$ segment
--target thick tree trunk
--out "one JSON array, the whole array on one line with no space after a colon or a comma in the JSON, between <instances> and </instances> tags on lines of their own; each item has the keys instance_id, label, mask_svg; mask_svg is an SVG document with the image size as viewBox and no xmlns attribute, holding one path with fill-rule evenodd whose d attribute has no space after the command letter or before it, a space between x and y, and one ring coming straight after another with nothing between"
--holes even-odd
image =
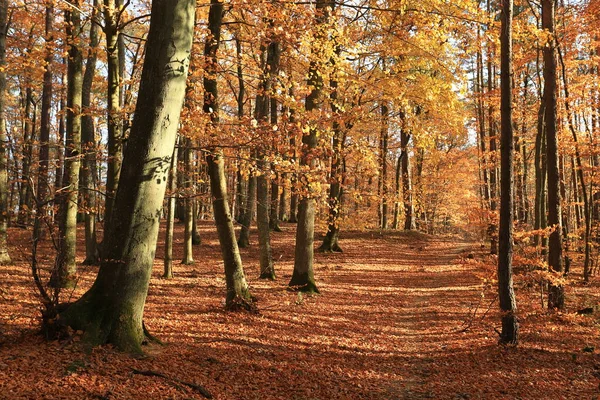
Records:
<instances>
[{"instance_id":1,"label":"thick tree trunk","mask_svg":"<svg viewBox=\"0 0 600 400\"><path fill-rule=\"evenodd\" d=\"M206 157L212 197L214 217L217 228L225 269L226 287L226 308L231 309L243 308L248 309L254 308L251 302L251 295L246 281L233 226L233 222L230 212L228 201L223 156L221 150L213 147L207 152ZM219 119L218 91L216 78L217 72L217 52L219 47L223 13L223 3L218 0L211 0L208 21L208 25L211 35L207 36L204 49L205 65L205 74L203 83L205 92L203 111L210 114L211 124L210 129L216 129Z\"/></svg>"},{"instance_id":2,"label":"thick tree trunk","mask_svg":"<svg viewBox=\"0 0 600 400\"><path fill-rule=\"evenodd\" d=\"M0 0L0 264L8 264L12 262L8 251L7 236L8 214L8 173L7 166L8 162L7 151L7 136L4 112L5 112L6 73L6 40L8 17L8 0Z\"/></svg>"},{"instance_id":3,"label":"thick tree trunk","mask_svg":"<svg viewBox=\"0 0 600 400\"><path fill-rule=\"evenodd\" d=\"M554 0L542 0L542 28L549 32L548 41L543 49L544 69L544 95L545 109L544 120L546 128L548 181L548 223L553 229L549 238L548 261L550 269L560 275L563 271L562 248L562 232L560 184L558 153L557 112L556 62L555 41L553 36L554 32ZM562 285L551 282L548 295L548 308L564 309L564 289Z\"/></svg>"},{"instance_id":4,"label":"thick tree trunk","mask_svg":"<svg viewBox=\"0 0 600 400\"><path fill-rule=\"evenodd\" d=\"M78 43L81 32L81 18L80 11L74 7L65 12L65 19L70 22L67 26L67 42L69 47L68 62L67 108L65 161L63 182L64 190L59 197L59 225L58 252L53 279L53 285L63 287L74 287L76 283L76 237L80 166L81 162L81 119L83 71L82 53ZM79 1L74 5L79 6Z\"/></svg>"},{"instance_id":5,"label":"thick tree trunk","mask_svg":"<svg viewBox=\"0 0 600 400\"><path fill-rule=\"evenodd\" d=\"M124 158L121 182L116 195L112 217L104 244L101 265L97 278L90 290L60 316L62 322L78 330L85 330L84 340L93 345L109 342L121 350L141 353L141 344L144 339L143 312L154 257L162 206L186 85L187 72L193 34L195 2L190 0L154 0L147 43L147 49L133 123Z\"/></svg>"},{"instance_id":6,"label":"thick tree trunk","mask_svg":"<svg viewBox=\"0 0 600 400\"><path fill-rule=\"evenodd\" d=\"M501 43L501 191L499 229L498 280L499 305L502 311L502 330L500 334L500 344L517 344L519 337L519 327L516 312L516 301L513 286L512 272L514 199L513 189L514 169L514 139L512 119L512 34L513 0L504 0L501 7L501 33L500 37Z\"/></svg>"},{"instance_id":7,"label":"thick tree trunk","mask_svg":"<svg viewBox=\"0 0 600 400\"><path fill-rule=\"evenodd\" d=\"M82 149L84 153L83 164L81 174L82 185L81 183L83 205L85 216L85 239L86 257L83 264L88 265L96 265L99 261L99 254L96 231L97 206L96 195L96 153L97 151L95 137L94 121L90 114L91 96L93 81L96 71L97 54L95 50L99 43L98 33L99 27L95 21L90 24L90 51L86 63L86 67L83 79L82 106L84 113L82 117ZM98 0L95 0L92 15L92 19L96 19L96 13Z\"/></svg>"}]
</instances>

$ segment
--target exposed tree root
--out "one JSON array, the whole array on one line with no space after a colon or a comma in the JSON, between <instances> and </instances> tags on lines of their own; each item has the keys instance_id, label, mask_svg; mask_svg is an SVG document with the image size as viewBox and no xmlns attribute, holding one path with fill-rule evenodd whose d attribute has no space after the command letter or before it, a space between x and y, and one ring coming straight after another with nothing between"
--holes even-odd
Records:
<instances>
[{"instance_id":1,"label":"exposed tree root","mask_svg":"<svg viewBox=\"0 0 600 400\"><path fill-rule=\"evenodd\" d=\"M199 393L203 396L208 399L212 399L213 397L211 393L207 389L201 385L181 380L177 378L170 377L162 373L156 371L148 370L140 370L132 368L133 373L145 376L156 377L160 377L169 381L179 384L187 386Z\"/></svg>"}]
</instances>

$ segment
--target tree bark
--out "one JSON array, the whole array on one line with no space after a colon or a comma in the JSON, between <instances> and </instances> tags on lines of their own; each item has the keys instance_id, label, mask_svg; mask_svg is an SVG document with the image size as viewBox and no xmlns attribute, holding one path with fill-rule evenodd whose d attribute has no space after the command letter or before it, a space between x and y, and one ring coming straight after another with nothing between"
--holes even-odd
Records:
<instances>
[{"instance_id":1,"label":"tree bark","mask_svg":"<svg viewBox=\"0 0 600 400\"><path fill-rule=\"evenodd\" d=\"M379 156L379 169L380 171L378 183L378 194L380 199L379 212L380 227L383 231L388 228L388 203L387 196L388 192L387 185L387 162L389 133L389 111L387 103L385 101L380 105L381 113L381 124Z\"/></svg>"},{"instance_id":2,"label":"tree bark","mask_svg":"<svg viewBox=\"0 0 600 400\"><path fill-rule=\"evenodd\" d=\"M0 264L7 264L11 263L11 259L9 255L7 240L8 212L8 168L7 145L8 141L7 136L5 120L5 114L6 72L6 39L8 19L8 0L0 0Z\"/></svg>"},{"instance_id":3,"label":"tree bark","mask_svg":"<svg viewBox=\"0 0 600 400\"><path fill-rule=\"evenodd\" d=\"M105 21L104 30L106 38L108 78L107 76L108 92L107 106L108 155L106 187L105 224L110 223L112 210L117 189L119 182L120 171L122 166L123 138L123 125L121 115L121 75L120 58L124 57L119 52L119 18L121 14L120 5L120 0L104 0L104 19Z\"/></svg>"},{"instance_id":4,"label":"tree bark","mask_svg":"<svg viewBox=\"0 0 600 400\"><path fill-rule=\"evenodd\" d=\"M336 44L335 56L331 58L331 63L334 67L330 81L330 104L334 119L332 126L333 131L332 146L332 156L330 172L330 182L328 203L329 207L328 212L328 229L322 244L319 249L321 252L342 252L342 248L339 245L339 235L340 233L339 220L341 213L344 177L344 171L343 154L345 142L345 136L340 118L340 111L338 103L338 75L337 61L341 52L341 48Z\"/></svg>"},{"instance_id":5,"label":"tree bark","mask_svg":"<svg viewBox=\"0 0 600 400\"><path fill-rule=\"evenodd\" d=\"M97 172L96 163L96 153L98 149L96 147L94 123L93 118L90 114L91 96L93 81L96 71L97 54L95 50L99 42L98 33L99 27L95 20L98 6L98 0L94 0L92 14L91 18L89 40L90 48L86 64L85 72L83 78L82 101L82 106L84 113L82 117L82 149L84 153L83 163L83 167L81 171L83 208L85 213L85 239L86 257L83 264L88 265L96 265L99 261L99 251L97 242L96 227L97 209L96 192L96 176Z\"/></svg>"},{"instance_id":6,"label":"tree bark","mask_svg":"<svg viewBox=\"0 0 600 400\"><path fill-rule=\"evenodd\" d=\"M412 191L412 186L410 168L410 161L408 147L411 135L403 127L401 130L401 152L402 150L401 165L402 179L404 214L405 217L404 222L404 230L416 230L416 224L414 216L414 207Z\"/></svg>"},{"instance_id":7,"label":"tree bark","mask_svg":"<svg viewBox=\"0 0 600 400\"><path fill-rule=\"evenodd\" d=\"M116 196L111 220L104 244L100 269L94 285L60 316L61 321L75 329L85 331L84 340L93 345L112 342L119 350L141 353L141 345L144 338L143 313L154 256L163 201L186 85L187 72L193 34L195 2L190 0L153 0L150 27L147 41L147 49L133 123L124 158L121 180Z\"/></svg>"},{"instance_id":8,"label":"tree bark","mask_svg":"<svg viewBox=\"0 0 600 400\"><path fill-rule=\"evenodd\" d=\"M182 264L189 265L194 264L193 253L193 222L195 218L194 213L193 185L192 183L193 179L191 145L191 139L187 138L183 138L182 142L184 146L183 152L185 173L184 174L185 189L184 222L184 248Z\"/></svg>"},{"instance_id":9,"label":"tree bark","mask_svg":"<svg viewBox=\"0 0 600 400\"><path fill-rule=\"evenodd\" d=\"M213 204L214 219L216 224L225 268L226 288L226 308L231 309L243 308L248 309L254 308L248 286L245 277L238 246L235 240L235 234L227 196L227 191L222 150L212 146L206 154ZM203 111L210 114L211 124L208 129L216 129L219 122L219 112L217 78L217 52L219 47L223 13L223 3L218 0L211 0L208 21L208 27L211 34L207 36L204 49L205 65L205 72L203 84L205 92Z\"/></svg>"},{"instance_id":10,"label":"tree bark","mask_svg":"<svg viewBox=\"0 0 600 400\"><path fill-rule=\"evenodd\" d=\"M513 244L514 194L514 139L512 115L512 82L513 78L512 61L512 34L513 0L503 0L501 8L501 32L500 36L501 44L501 187L499 233L498 276L498 284L499 302L502 313L502 330L500 334L500 344L517 344L519 337L519 327L516 312L516 301L513 287L512 268Z\"/></svg>"},{"instance_id":11,"label":"tree bark","mask_svg":"<svg viewBox=\"0 0 600 400\"><path fill-rule=\"evenodd\" d=\"M548 262L550 269L559 275L563 273L562 246L562 234L560 182L558 151L557 113L556 60L555 41L553 36L554 32L554 0L542 0L542 27L549 33L548 42L543 48L544 70L544 94L545 110L544 119L546 130L547 147L548 189L548 223L553 229L549 236L548 247ZM548 295L548 308L564 309L564 289L562 285L551 282Z\"/></svg>"},{"instance_id":12,"label":"tree bark","mask_svg":"<svg viewBox=\"0 0 600 400\"><path fill-rule=\"evenodd\" d=\"M249 238L253 212L256 205L256 195L257 177L253 176L248 178L248 181L246 189L246 200L244 209L241 215L240 221L241 229L237 243L240 248L245 248L250 246L250 242Z\"/></svg>"},{"instance_id":13,"label":"tree bark","mask_svg":"<svg viewBox=\"0 0 600 400\"><path fill-rule=\"evenodd\" d=\"M298 222L296 234L294 268L292 277L289 283L290 288L305 292L319 292L315 282L313 265L314 257L314 237L315 199L309 184L305 183L305 192L299 200L298 209ZM323 32L318 31L315 38L315 43L311 49L312 55L308 73L308 85L311 89L305 101L305 111L310 112L320 109L323 96L323 87L322 64L327 61L324 49L325 43L328 39ZM316 128L312 128L302 136L302 145L300 161L300 166L307 166L312 170L315 166L315 152L318 140ZM334 3L327 0L316 0L315 22L320 31L324 28L329 18L329 12L334 8Z\"/></svg>"},{"instance_id":14,"label":"tree bark","mask_svg":"<svg viewBox=\"0 0 600 400\"><path fill-rule=\"evenodd\" d=\"M165 239L165 246L164 265L163 278L168 279L173 278L173 239L176 201L175 193L177 189L177 159L178 149L174 148L169 171L168 191L169 195L167 202L168 203Z\"/></svg>"},{"instance_id":15,"label":"tree bark","mask_svg":"<svg viewBox=\"0 0 600 400\"><path fill-rule=\"evenodd\" d=\"M80 167L81 163L81 120L83 68L82 53L78 43L80 38L82 25L80 12L76 7L80 7L80 2L76 2L74 7L68 9L65 13L65 20L70 21L67 25L67 41L69 49L67 71L68 79L67 96L66 137L65 159L63 185L64 189L59 196L59 225L58 252L53 280L53 285L65 288L70 288L76 286L76 237Z\"/></svg>"}]
</instances>

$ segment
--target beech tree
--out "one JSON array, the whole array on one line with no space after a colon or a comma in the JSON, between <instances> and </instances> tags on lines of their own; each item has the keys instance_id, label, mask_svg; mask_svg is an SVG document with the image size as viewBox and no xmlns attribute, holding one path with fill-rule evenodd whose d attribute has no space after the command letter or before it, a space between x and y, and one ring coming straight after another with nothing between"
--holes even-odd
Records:
<instances>
[{"instance_id":1,"label":"beech tree","mask_svg":"<svg viewBox=\"0 0 600 400\"><path fill-rule=\"evenodd\" d=\"M111 222L106 233L99 273L92 287L78 300L60 314L60 322L76 329L85 331L84 338L91 345L111 343L121 350L140 353L145 334L143 323L143 313L154 256L161 212L186 84L194 26L195 2L190 0L153 0L146 53L136 108L128 144L125 150L119 186L117 190Z\"/></svg>"},{"instance_id":2,"label":"beech tree","mask_svg":"<svg viewBox=\"0 0 600 400\"><path fill-rule=\"evenodd\" d=\"M555 2L551 0L542 0L542 28L548 31L547 42L543 49L544 71L544 119L547 145L546 150L548 182L548 223L553 229L549 237L548 263L552 271L560 275L563 271L562 248L562 226L558 142L557 122L556 49L556 42L554 37L555 29ZM548 295L548 308L564 309L564 289L562 284L551 282Z\"/></svg>"},{"instance_id":3,"label":"beech tree","mask_svg":"<svg viewBox=\"0 0 600 400\"><path fill-rule=\"evenodd\" d=\"M512 64L512 34L513 0L503 0L501 6L501 31L500 35L501 45L501 183L500 204L498 270L498 287L500 307L503 313L502 318L502 330L500 336L500 343L506 343L517 344L519 328L516 313L516 303L512 278L513 234L514 206L514 142L512 108L512 81L513 77Z\"/></svg>"},{"instance_id":4,"label":"beech tree","mask_svg":"<svg viewBox=\"0 0 600 400\"><path fill-rule=\"evenodd\" d=\"M7 136L6 132L5 109L6 73L6 38L8 19L8 0L0 0L0 263L6 264L11 262L8 250L7 238L8 206L8 184L7 161Z\"/></svg>"}]
</instances>

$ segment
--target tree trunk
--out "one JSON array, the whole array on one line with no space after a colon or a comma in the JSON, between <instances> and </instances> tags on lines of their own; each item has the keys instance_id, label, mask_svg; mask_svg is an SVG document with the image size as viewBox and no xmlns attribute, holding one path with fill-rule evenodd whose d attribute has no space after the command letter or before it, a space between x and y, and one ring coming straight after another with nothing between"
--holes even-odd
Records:
<instances>
[{"instance_id":1,"label":"tree trunk","mask_svg":"<svg viewBox=\"0 0 600 400\"><path fill-rule=\"evenodd\" d=\"M250 239L249 241L250 230L252 223L252 218L256 204L256 195L257 177L253 176L248 179L246 195L246 201L244 209L241 215L240 221L241 229L237 243L240 248L245 248L250 246Z\"/></svg>"},{"instance_id":2,"label":"tree trunk","mask_svg":"<svg viewBox=\"0 0 600 400\"><path fill-rule=\"evenodd\" d=\"M275 220L271 219L274 215L271 211L274 205L269 199L269 182L266 175L270 169L269 163L265 161L265 149L257 149L257 155L258 163L257 167L260 173L256 178L257 184L256 197L257 195L257 222L259 242L260 259L260 279L275 279L275 274L272 255L270 236L270 229L279 229L277 222L277 216L275 216ZM260 127L265 127L268 133L269 105L274 105L270 101L270 97L272 89L272 83L275 71L271 68L278 68L278 61L274 62L274 58L279 58L279 44L274 41L268 44L266 51L266 61L264 58L265 50L263 45L261 57L264 61L262 66L263 70L262 80L260 84L259 93L256 98L256 111L255 116ZM276 122L276 110L275 115L271 114L271 123Z\"/></svg>"},{"instance_id":3,"label":"tree trunk","mask_svg":"<svg viewBox=\"0 0 600 400\"><path fill-rule=\"evenodd\" d=\"M183 138L182 143L185 145L183 150L185 175L184 179L185 183L185 203L184 207L185 212L184 217L184 248L182 264L189 265L194 264L192 243L193 235L193 222L195 218L194 213L193 199L192 168L191 139L187 138Z\"/></svg>"},{"instance_id":4,"label":"tree trunk","mask_svg":"<svg viewBox=\"0 0 600 400\"><path fill-rule=\"evenodd\" d=\"M62 321L77 330L85 330L84 340L93 345L111 343L121 350L139 353L144 339L143 312L155 251L161 212L186 84L187 73L193 33L195 2L190 0L153 0L147 48L139 91L139 95L130 136L125 150L121 182L116 195L112 217L104 244L100 270L92 287L60 316Z\"/></svg>"},{"instance_id":5,"label":"tree trunk","mask_svg":"<svg viewBox=\"0 0 600 400\"><path fill-rule=\"evenodd\" d=\"M567 115L568 126L573 138L575 149L575 159L577 166L577 178L573 173L574 181L574 192L576 198L578 189L577 184L577 179L581 187L581 192L583 200L583 210L585 227L584 236L585 255L584 262L584 281L588 283L591 273L590 269L591 259L591 220L589 198L585 181L577 134L573 123L570 106L570 98L568 82L566 71L566 67L559 47L558 51L559 59L561 63L565 108Z\"/></svg>"},{"instance_id":6,"label":"tree trunk","mask_svg":"<svg viewBox=\"0 0 600 400\"><path fill-rule=\"evenodd\" d=\"M399 156L397 157L395 173L395 192L394 190L395 197L393 215L393 224L392 229L396 230L399 229L400 205L400 198L401 194L400 190L401 186L401 181L402 159L405 153L401 152Z\"/></svg>"},{"instance_id":7,"label":"tree trunk","mask_svg":"<svg viewBox=\"0 0 600 400\"><path fill-rule=\"evenodd\" d=\"M273 261L270 238L269 213L268 181L264 173L256 177L257 187L256 193L257 199L257 219L259 246L259 250L260 254L259 258L260 274L259 278L273 280L276 278ZM263 156L259 156L258 169L263 170L267 167L267 163L264 161Z\"/></svg>"},{"instance_id":8,"label":"tree trunk","mask_svg":"<svg viewBox=\"0 0 600 400\"><path fill-rule=\"evenodd\" d=\"M549 237L548 262L550 269L558 275L562 275L563 269L562 252L561 199L559 186L560 182L558 155L557 111L556 64L555 43L553 35L554 31L554 0L542 0L542 28L549 32L548 41L543 49L544 69L544 95L545 109L544 120L546 128L548 181L548 223L553 229ZM551 282L548 295L548 308L564 309L564 289L562 285Z\"/></svg>"},{"instance_id":9,"label":"tree trunk","mask_svg":"<svg viewBox=\"0 0 600 400\"><path fill-rule=\"evenodd\" d=\"M315 199L311 192L312 188L307 183L306 192L298 203L298 222L296 235L294 269L289 285L293 289L305 292L318 292L314 277L313 263L314 257L314 237ZM328 60L324 46L327 39L323 31L329 19L329 14L333 9L335 3L324 0L316 0L315 23L319 27L311 50L312 56L308 73L308 86L312 88L305 101L305 109L308 113L320 109L323 95L323 87L322 64ZM306 166L310 169L315 169L315 152L318 140L316 128L312 128L302 136L302 147L300 161L300 166Z\"/></svg>"},{"instance_id":10,"label":"tree trunk","mask_svg":"<svg viewBox=\"0 0 600 400\"><path fill-rule=\"evenodd\" d=\"M512 119L512 81L513 77L512 64L512 34L513 0L505 0L501 7L501 33L500 37L501 43L501 191L499 229L498 278L499 301L502 312L502 329L499 342L503 344L518 344L519 328L516 312L516 301L513 286L512 270L514 202L513 185L514 173L514 139Z\"/></svg>"},{"instance_id":11,"label":"tree trunk","mask_svg":"<svg viewBox=\"0 0 600 400\"><path fill-rule=\"evenodd\" d=\"M494 117L494 108L491 101L488 106L488 127L489 149L489 162L488 166L489 170L490 200L490 208L491 220L488 228L488 232L490 239L490 254L497 254L498 250L498 246L497 205L497 176L496 172L497 164L497 156L496 131ZM495 82L494 69L492 63L494 55L491 49L488 50L487 72L488 82L487 81L488 94L494 90ZM488 0L488 10L490 6L490 1Z\"/></svg>"},{"instance_id":12,"label":"tree trunk","mask_svg":"<svg viewBox=\"0 0 600 400\"><path fill-rule=\"evenodd\" d=\"M123 140L123 127L121 113L121 91L120 60L124 55L119 54L119 21L121 13L119 0L104 0L104 19L105 21L104 30L106 38L107 58L107 65L108 75L107 79L108 89L107 114L108 148L108 155L106 187L105 223L110 223L113 205L119 181L120 172L122 164Z\"/></svg>"},{"instance_id":13,"label":"tree trunk","mask_svg":"<svg viewBox=\"0 0 600 400\"><path fill-rule=\"evenodd\" d=\"M381 115L382 119L381 123L380 144L379 165L380 173L378 183L378 194L380 199L379 212L380 227L383 231L388 228L388 208L387 191L388 193L387 184L387 162L389 133L389 111L388 106L384 101L381 105Z\"/></svg>"},{"instance_id":14,"label":"tree trunk","mask_svg":"<svg viewBox=\"0 0 600 400\"><path fill-rule=\"evenodd\" d=\"M231 309L242 308L249 309L254 308L242 265L234 230L228 202L222 150L212 147L206 154L213 204L214 219L216 224L225 268L226 288L226 308ZM210 114L211 124L210 129L216 129L219 121L219 111L217 81L217 52L219 47L223 13L223 3L218 0L211 0L208 21L208 27L211 34L206 38L204 51L205 63L204 87L205 93L203 111Z\"/></svg>"},{"instance_id":15,"label":"tree trunk","mask_svg":"<svg viewBox=\"0 0 600 400\"><path fill-rule=\"evenodd\" d=\"M59 223L58 252L53 279L53 285L65 288L70 288L76 286L76 237L80 166L81 148L81 121L83 65L82 58L82 53L78 43L81 32L81 20L80 11L74 7L68 9L65 13L65 20L70 21L67 25L68 61L67 111L66 122L66 140L64 174L63 183L64 189L59 198ZM79 8L80 2L74 3Z\"/></svg>"},{"instance_id":16,"label":"tree trunk","mask_svg":"<svg viewBox=\"0 0 600 400\"><path fill-rule=\"evenodd\" d=\"M169 196L167 202L168 206L166 225L165 244L164 267L163 278L169 279L173 278L173 238L175 214L175 199L176 201L175 193L177 189L177 159L178 149L174 148L169 171L168 192Z\"/></svg>"},{"instance_id":17,"label":"tree trunk","mask_svg":"<svg viewBox=\"0 0 600 400\"><path fill-rule=\"evenodd\" d=\"M7 137L5 117L6 69L6 39L8 19L8 0L0 0L0 264L7 264L11 263L11 259L9 255L7 240L8 212L8 171L7 166L8 162L7 151Z\"/></svg>"},{"instance_id":18,"label":"tree trunk","mask_svg":"<svg viewBox=\"0 0 600 400\"><path fill-rule=\"evenodd\" d=\"M416 230L416 225L414 215L414 209L412 191L412 186L410 170L410 161L408 147L411 135L403 128L401 131L401 148L402 152L401 163L403 195L404 213L405 218L404 226L404 230Z\"/></svg>"},{"instance_id":19,"label":"tree trunk","mask_svg":"<svg viewBox=\"0 0 600 400\"><path fill-rule=\"evenodd\" d=\"M337 75L338 71L336 65L342 49L336 44L335 56L331 58L331 63L334 67L330 81L330 105L334 118L332 126L333 130L332 149L332 156L329 182L330 183L328 203L329 207L328 218L328 229L322 244L319 249L321 252L343 252L338 242L340 233L339 220L341 213L344 177L343 162L342 163L345 140L345 136L342 131L343 127L339 120L340 116L340 110L338 106L338 79Z\"/></svg>"},{"instance_id":20,"label":"tree trunk","mask_svg":"<svg viewBox=\"0 0 600 400\"><path fill-rule=\"evenodd\" d=\"M90 23L90 49L83 78L82 105L84 113L82 117L82 149L84 153L83 166L81 173L82 185L81 184L83 205L85 216L85 237L86 257L83 264L88 265L96 265L99 261L99 252L97 243L96 226L97 209L96 192L96 176L97 172L96 163L96 153L98 149L96 147L94 123L92 116L90 114L91 96L93 81L96 71L97 54L95 50L99 43L98 33L99 27L96 22ZM94 0L94 6L92 12L92 19L96 19L96 13L98 0Z\"/></svg>"}]
</instances>

